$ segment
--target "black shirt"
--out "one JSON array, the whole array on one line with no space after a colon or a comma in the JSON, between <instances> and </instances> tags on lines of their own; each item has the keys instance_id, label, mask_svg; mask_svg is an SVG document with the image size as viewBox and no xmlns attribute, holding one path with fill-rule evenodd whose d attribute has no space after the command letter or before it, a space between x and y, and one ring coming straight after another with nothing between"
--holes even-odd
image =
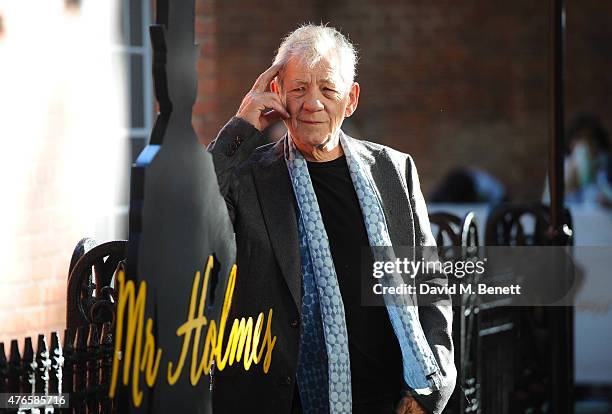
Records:
<instances>
[{"instance_id":1,"label":"black shirt","mask_svg":"<svg viewBox=\"0 0 612 414\"><path fill-rule=\"evenodd\" d=\"M368 248L369 242L360 206L349 172L346 157L327 162L308 162L308 167L329 241L332 256L344 305L349 343L353 404L384 400L397 400L401 389L402 363L400 347L392 328L386 308L382 306L361 306L362 261L371 270L373 260Z\"/></svg>"}]
</instances>

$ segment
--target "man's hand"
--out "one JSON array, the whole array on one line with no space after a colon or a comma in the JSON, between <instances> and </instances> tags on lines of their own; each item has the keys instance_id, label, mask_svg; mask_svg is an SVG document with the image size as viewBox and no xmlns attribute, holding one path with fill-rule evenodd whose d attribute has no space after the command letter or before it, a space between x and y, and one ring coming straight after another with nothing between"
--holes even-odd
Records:
<instances>
[{"instance_id":1,"label":"man's hand","mask_svg":"<svg viewBox=\"0 0 612 414\"><path fill-rule=\"evenodd\" d=\"M260 75L249 92L244 97L236 116L245 120L250 123L261 132L280 118L290 118L289 114L285 108L279 96L275 93L269 91L269 87L270 83L278 73L280 69L280 65L273 65Z\"/></svg>"},{"instance_id":2,"label":"man's hand","mask_svg":"<svg viewBox=\"0 0 612 414\"><path fill-rule=\"evenodd\" d=\"M399 414L427 414L414 398L406 394L399 402L394 413Z\"/></svg>"}]
</instances>

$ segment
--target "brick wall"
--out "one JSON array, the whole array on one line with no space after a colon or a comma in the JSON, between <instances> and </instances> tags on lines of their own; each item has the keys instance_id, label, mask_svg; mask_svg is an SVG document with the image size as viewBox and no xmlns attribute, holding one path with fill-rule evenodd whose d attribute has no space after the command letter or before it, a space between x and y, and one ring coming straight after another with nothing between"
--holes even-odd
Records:
<instances>
[{"instance_id":1,"label":"brick wall","mask_svg":"<svg viewBox=\"0 0 612 414\"><path fill-rule=\"evenodd\" d=\"M349 34L361 52L358 80L362 86L362 99L352 125L359 135L414 154L426 194L447 169L459 164L481 166L503 179L516 199L538 199L545 171L547 131L547 4L533 1L495 2L480 0L474 2L375 0L334 1L270 1L264 7L256 0L229 1L197 0L196 36L200 43L198 99L194 108L194 126L202 142L206 144L233 113L258 74L269 66L280 38L303 21L325 21ZM1 113L5 115L0 130L5 150L1 152L0 171L7 200L2 200L0 246L2 269L0 276L0 341L64 328L67 265L75 243L95 226L92 205L107 211L112 190L111 176L96 176L96 171L119 171L106 161L121 162L119 144L109 143L112 136L121 140L120 117L113 118L114 126L107 128L109 113L124 113L116 96L107 95L117 81L104 77L113 71L100 65L107 61L89 53L109 46L87 39L73 20L54 26L53 14L39 12L40 20L26 10L21 19L45 31L47 44L66 44L84 49L66 49L67 55L59 55L51 48L39 48L37 53L23 53L27 38L21 46L8 40L21 26L29 34L28 26L11 25L11 14L0 13L0 61L18 61L20 65L0 65ZM610 111L612 107L612 26L608 24L612 3L604 0L568 0L567 115L586 110L600 116L608 129L612 129ZM99 71L95 84L82 74L94 74ZM94 151L97 158L86 157Z\"/></svg>"},{"instance_id":2,"label":"brick wall","mask_svg":"<svg viewBox=\"0 0 612 414\"><path fill-rule=\"evenodd\" d=\"M198 91L196 101L193 108L192 124L197 135L202 141L206 136L211 136L218 127L219 111L218 69L217 38L217 13L215 0L196 0L196 12L195 31L196 41L199 45L199 58L197 63L198 83Z\"/></svg>"},{"instance_id":3,"label":"brick wall","mask_svg":"<svg viewBox=\"0 0 612 414\"><path fill-rule=\"evenodd\" d=\"M118 64L110 50L111 10L101 2L90 2L89 14L81 15L78 8L65 8L63 1L36 3L36 13L32 13L32 2L13 2L0 10L3 27L0 36L0 136L3 148L0 152L0 182L2 186L2 201L0 205L0 338L8 352L9 340L55 331L64 333L66 314L66 293L69 261L76 243L83 237L101 237L98 241L106 241L112 234L101 236L101 217L112 213L120 192L120 182L126 178L126 151L128 140L121 134L125 127L126 103ZM43 48L39 33L45 33Z\"/></svg>"},{"instance_id":4,"label":"brick wall","mask_svg":"<svg viewBox=\"0 0 612 414\"><path fill-rule=\"evenodd\" d=\"M276 49L281 38L296 27L298 23L317 19L316 6L308 2L293 0L270 2L264 8L260 1L252 0L230 1L206 0L196 0L196 35L200 45L200 58L198 64L198 98L194 107L193 120L194 128L201 142L205 144L209 143L227 120L235 114L243 96L251 87L258 75L270 66Z\"/></svg>"},{"instance_id":5,"label":"brick wall","mask_svg":"<svg viewBox=\"0 0 612 414\"><path fill-rule=\"evenodd\" d=\"M601 118L607 130L612 134L612 26L609 19L612 14L612 2L604 0L589 0L585 1L573 0L568 3L567 64L567 85L566 92L568 114L574 114L580 111L590 112Z\"/></svg>"},{"instance_id":6,"label":"brick wall","mask_svg":"<svg viewBox=\"0 0 612 414\"><path fill-rule=\"evenodd\" d=\"M273 2L262 7L260 2L245 0L238 2L216 2L214 13L216 40L216 103L207 130L198 130L201 141L207 143L236 110L243 96L259 73L268 67L281 37L304 21L324 22L341 29L357 44L361 56L358 79L362 87L360 106L352 120L352 126L361 137L386 144L414 155L426 195L447 170L457 165L471 165L490 171L506 184L515 200L539 200L546 170L548 95L548 2L523 0L509 2L473 1L469 2L380 0ZM612 129L612 79L609 75L612 68L612 27L605 22L612 13L612 3L604 0L567 0L567 118L580 111L590 111L600 116L608 129Z\"/></svg>"}]
</instances>

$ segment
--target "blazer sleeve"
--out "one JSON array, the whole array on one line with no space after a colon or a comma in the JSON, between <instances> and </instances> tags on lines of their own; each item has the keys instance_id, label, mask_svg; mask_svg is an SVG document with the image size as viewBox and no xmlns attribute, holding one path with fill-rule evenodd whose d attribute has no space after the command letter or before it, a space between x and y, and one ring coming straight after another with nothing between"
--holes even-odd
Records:
<instances>
[{"instance_id":1,"label":"blazer sleeve","mask_svg":"<svg viewBox=\"0 0 612 414\"><path fill-rule=\"evenodd\" d=\"M436 414L441 413L448 401L455 387L457 372L455 367L452 334L452 307L448 296L440 294L438 298L431 298L430 304L419 306L419 317L426 337L441 370L443 384L441 389L428 395L421 395L411 392L417 401L429 412ZM425 246L436 246L436 242L433 236L423 195L420 187L418 175L413 159L408 155L406 174L411 206L414 219L415 233L415 243L416 247ZM427 279L427 284L443 286L447 284L447 276L442 273Z\"/></svg>"},{"instance_id":2,"label":"blazer sleeve","mask_svg":"<svg viewBox=\"0 0 612 414\"><path fill-rule=\"evenodd\" d=\"M234 173L239 166L246 161L254 150L258 147L267 143L264 135L249 122L237 117L233 117L228 122L220 131L215 140L211 142L206 150L212 154L214 166L220 191L225 200L232 223L235 223L235 208L237 201L236 182L236 178Z\"/></svg>"}]
</instances>

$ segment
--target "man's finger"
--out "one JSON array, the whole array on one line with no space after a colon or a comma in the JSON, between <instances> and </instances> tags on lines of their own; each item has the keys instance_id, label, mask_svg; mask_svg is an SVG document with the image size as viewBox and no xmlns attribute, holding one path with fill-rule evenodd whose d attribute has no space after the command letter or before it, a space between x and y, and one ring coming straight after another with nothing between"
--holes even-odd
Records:
<instances>
[{"instance_id":1,"label":"man's finger","mask_svg":"<svg viewBox=\"0 0 612 414\"><path fill-rule=\"evenodd\" d=\"M264 93L259 96L258 100L260 104L265 106L265 108L273 109L278 112L281 116L285 118L289 118L290 116L279 97L273 93Z\"/></svg>"},{"instance_id":2,"label":"man's finger","mask_svg":"<svg viewBox=\"0 0 612 414\"><path fill-rule=\"evenodd\" d=\"M279 120L284 118L284 115L280 113L276 110L271 110L263 114L263 116L266 120L268 124L269 125Z\"/></svg>"},{"instance_id":3,"label":"man's finger","mask_svg":"<svg viewBox=\"0 0 612 414\"><path fill-rule=\"evenodd\" d=\"M281 64L273 65L261 74L257 79L252 87L252 91L263 92L266 90L273 78L277 75L281 68Z\"/></svg>"},{"instance_id":4,"label":"man's finger","mask_svg":"<svg viewBox=\"0 0 612 414\"><path fill-rule=\"evenodd\" d=\"M270 105L266 105L266 108L270 108L271 109L278 114L278 116L286 119L290 118L290 116L288 112L279 104L273 101Z\"/></svg>"}]
</instances>

